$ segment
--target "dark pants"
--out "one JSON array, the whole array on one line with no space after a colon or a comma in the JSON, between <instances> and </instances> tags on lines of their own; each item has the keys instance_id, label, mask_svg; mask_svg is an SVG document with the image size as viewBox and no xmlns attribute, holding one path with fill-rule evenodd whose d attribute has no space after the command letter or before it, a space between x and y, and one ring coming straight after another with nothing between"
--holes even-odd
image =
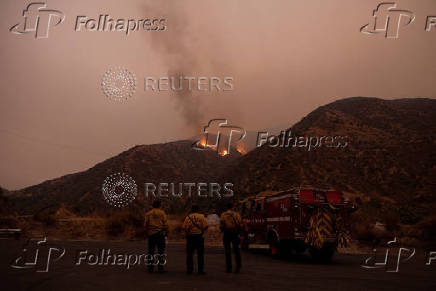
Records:
<instances>
[{"instance_id":1,"label":"dark pants","mask_svg":"<svg viewBox=\"0 0 436 291\"><path fill-rule=\"evenodd\" d=\"M232 271L232 263L231 250L233 246L233 248L236 264L236 270L240 271L241 265L241 258L239 246L240 241L239 236L237 231L233 230L226 230L224 231L223 242L225 251L226 263L226 270L228 271Z\"/></svg>"},{"instance_id":2,"label":"dark pants","mask_svg":"<svg viewBox=\"0 0 436 291\"><path fill-rule=\"evenodd\" d=\"M158 266L158 270L163 270L163 267L166 262L166 257L164 253L165 251L165 235L161 233L157 233L150 236L149 235L148 242L148 261L147 263L149 270L154 270L154 266L156 265ZM155 257L155 249L157 246L157 254Z\"/></svg>"},{"instance_id":3,"label":"dark pants","mask_svg":"<svg viewBox=\"0 0 436 291\"><path fill-rule=\"evenodd\" d=\"M198 272L200 273L204 272L204 239L202 235L200 234L192 234L194 235L189 235L187 236L186 245L187 259L186 257L187 271L192 274L194 267L194 260L193 262L194 251L197 250L198 264Z\"/></svg>"}]
</instances>

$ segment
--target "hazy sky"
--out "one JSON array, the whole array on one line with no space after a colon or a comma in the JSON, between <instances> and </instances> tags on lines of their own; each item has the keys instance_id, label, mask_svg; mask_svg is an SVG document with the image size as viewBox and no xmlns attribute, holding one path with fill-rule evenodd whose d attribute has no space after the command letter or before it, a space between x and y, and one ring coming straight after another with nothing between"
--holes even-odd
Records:
<instances>
[{"instance_id":1,"label":"hazy sky","mask_svg":"<svg viewBox=\"0 0 436 291\"><path fill-rule=\"evenodd\" d=\"M436 0L398 1L398 8L413 11L417 17L413 23L401 29L399 39L391 40L379 35L367 35L359 32L360 27L369 22L379 1L365 0L273 0L269 1L251 0L153 0L109 0L47 0L48 8L63 11L66 21L50 29L48 39L34 39L32 35L19 35L8 32L11 26L23 21L22 11L31 1L3 0L0 15L0 71L0 186L12 189L17 189L66 174L84 170L137 144L151 144L188 138L199 133L200 127L213 118L228 118L230 122L251 130L292 124L317 107L341 98L355 96L373 96L387 98L400 98L421 96L435 98L436 52L436 28L429 32L425 31L426 16L436 15ZM194 94L186 103L175 94L144 92L143 79L148 76L160 77L178 73L188 76L233 76L234 91L229 92ZM74 32L74 26L77 15L97 19L99 14L108 14L113 18L166 18L167 31L135 31L127 36L122 32ZM121 66L136 74L138 82L136 94L126 102L115 102L104 96L100 85L103 73L113 66Z\"/></svg>"}]
</instances>

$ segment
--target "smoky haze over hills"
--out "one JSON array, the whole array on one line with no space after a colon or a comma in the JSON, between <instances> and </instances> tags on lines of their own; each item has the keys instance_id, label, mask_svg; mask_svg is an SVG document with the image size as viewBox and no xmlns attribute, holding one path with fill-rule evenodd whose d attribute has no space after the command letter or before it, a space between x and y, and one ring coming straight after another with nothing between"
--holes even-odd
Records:
<instances>
[{"instance_id":1,"label":"smoky haze over hills","mask_svg":"<svg viewBox=\"0 0 436 291\"><path fill-rule=\"evenodd\" d=\"M212 0L182 0L131 0L127 1L105 0L84 0L26 1L4 0L1 8L0 53L1 72L0 85L0 161L0 185L11 190L21 189L69 173L81 172L102 161L140 144L154 144L186 139L200 131L200 127L213 117L224 117L242 127L255 130L285 124L289 127L317 107L348 96L377 96L383 98L421 96L436 98L434 77L436 73L434 50L436 46L435 29L425 31L425 17L436 13L436 0L401 0L397 8L413 11L417 21L401 28L399 40L387 40L383 34L366 35L359 32L360 28L372 20L373 11L381 1L343 0L310 1ZM142 84L146 77L158 78L177 74L211 77L234 77L234 91L185 94L144 91ZM74 31L76 16L81 15L97 19L100 14L129 19L166 18L167 31L135 31L127 36L124 32ZM17 35L7 29L23 20L23 11L30 2L46 2L48 9L62 11L66 17L64 22L50 29L50 38L35 41L33 34ZM122 104L112 102L105 97L100 86L103 74L109 69L120 65L137 75L138 87L134 97Z\"/></svg>"},{"instance_id":2,"label":"smoky haze over hills","mask_svg":"<svg viewBox=\"0 0 436 291\"><path fill-rule=\"evenodd\" d=\"M101 185L108 175L121 171L133 177L138 185L138 197L130 207L138 207L142 209L150 203L151 199L144 199L143 183L214 182L232 182L236 199L267 190L282 190L293 186L308 185L334 188L366 197L372 197L387 202L398 211L416 213L411 222L431 214L436 201L434 177L436 173L436 100L422 98L391 100L357 97L337 101L318 108L289 129L293 133L304 136L348 136L348 146L344 148L319 148L308 151L304 148L273 148L266 145L255 149L243 156L236 152L222 158L213 151L196 151L192 149L192 141L182 141L160 144L137 146L114 157L98 164L87 171L65 176L11 193L10 200L19 213L32 213L47 206L55 208L63 206L78 214L103 213L111 209L102 198ZM175 200L164 199L164 207L173 212L185 211L189 207L190 199ZM213 204L207 200L204 205Z\"/></svg>"}]
</instances>

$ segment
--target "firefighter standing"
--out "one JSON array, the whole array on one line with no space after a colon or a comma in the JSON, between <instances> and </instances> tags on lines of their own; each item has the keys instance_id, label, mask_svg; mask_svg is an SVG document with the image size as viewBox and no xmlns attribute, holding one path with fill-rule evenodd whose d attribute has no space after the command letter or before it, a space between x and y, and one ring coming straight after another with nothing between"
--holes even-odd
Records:
<instances>
[{"instance_id":1,"label":"firefighter standing","mask_svg":"<svg viewBox=\"0 0 436 291\"><path fill-rule=\"evenodd\" d=\"M187 267L187 273L192 274L194 267L194 263L193 259L194 251L197 250L198 264L198 274L205 274L204 269L204 231L208 228L208 224L207 220L203 215L198 213L199 209L198 205L192 205L192 209L191 213L185 219L182 227L186 234L186 247L187 257L186 261Z\"/></svg>"},{"instance_id":2,"label":"firefighter standing","mask_svg":"<svg viewBox=\"0 0 436 291\"><path fill-rule=\"evenodd\" d=\"M239 274L241 267L241 258L239 246L240 240L239 236L239 232L242 226L242 223L240 215L232 210L234 205L230 202L227 207L228 210L221 215L220 222L220 228L223 232L223 242L225 251L226 263L226 272L232 272L232 265L231 248L233 247L236 264L236 268L235 272Z\"/></svg>"},{"instance_id":3,"label":"firefighter standing","mask_svg":"<svg viewBox=\"0 0 436 291\"><path fill-rule=\"evenodd\" d=\"M157 264L159 273L164 271L163 267L166 262L165 253L164 255L166 242L165 240L168 230L168 222L166 213L160 209L160 202L161 201L157 200L152 203L153 209L149 211L145 214L145 222L144 222L146 233L148 237L148 266L149 272L154 272L154 265ZM157 246L157 256L155 256L155 249Z\"/></svg>"}]
</instances>

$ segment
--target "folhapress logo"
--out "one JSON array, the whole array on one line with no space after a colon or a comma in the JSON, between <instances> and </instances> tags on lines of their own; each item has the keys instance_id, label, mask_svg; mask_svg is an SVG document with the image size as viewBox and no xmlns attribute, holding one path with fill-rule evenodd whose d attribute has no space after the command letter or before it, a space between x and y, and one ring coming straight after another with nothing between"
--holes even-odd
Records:
<instances>
[{"instance_id":1,"label":"folhapress logo","mask_svg":"<svg viewBox=\"0 0 436 291\"><path fill-rule=\"evenodd\" d=\"M204 136L199 140L193 143L192 147L197 150L205 150L209 148L214 150L222 156L229 155L232 143L237 143L243 139L246 135L246 131L242 128L237 126L229 125L227 119L212 119L204 128ZM237 134L237 140L232 140L235 138L234 134Z\"/></svg>"},{"instance_id":2,"label":"folhapress logo","mask_svg":"<svg viewBox=\"0 0 436 291\"><path fill-rule=\"evenodd\" d=\"M65 17L62 12L57 10L47 9L46 3L42 2L33 2L28 5L23 11L23 18L21 22L15 25L10 28L10 32L17 34L24 34L33 33L36 39L48 38L50 26L51 28L60 24L64 21Z\"/></svg>"},{"instance_id":3,"label":"folhapress logo","mask_svg":"<svg viewBox=\"0 0 436 291\"><path fill-rule=\"evenodd\" d=\"M48 247L44 245L47 243L47 238L45 237L42 239L29 239L24 246L22 250L22 254L13 261L10 266L15 269L33 269L37 272L48 272L51 264L61 259L65 254L65 248Z\"/></svg>"},{"instance_id":4,"label":"folhapress logo","mask_svg":"<svg viewBox=\"0 0 436 291\"><path fill-rule=\"evenodd\" d=\"M361 263L361 267L365 269L379 269L384 270L391 273L398 273L400 269L400 264L408 261L413 258L416 252L416 248L405 248L400 246L398 241L396 237L391 241L387 241L387 248L384 255L377 255L377 249L373 249L373 255L367 258ZM425 251L425 266L432 266L434 260L436 262L436 251Z\"/></svg>"},{"instance_id":5,"label":"folhapress logo","mask_svg":"<svg viewBox=\"0 0 436 291\"><path fill-rule=\"evenodd\" d=\"M75 16L75 26L72 28L74 32L81 32L85 33L98 32L112 32L123 33L127 36L138 31L165 31L167 27L166 23L167 19L160 17L113 17L109 14L101 14L91 17L84 15ZM36 39L48 38L50 29L62 23L66 16L60 11L47 8L46 2L31 2L23 11L23 17L22 21L14 25L10 28L10 32L17 34L26 34L33 33Z\"/></svg>"},{"instance_id":6,"label":"folhapress logo","mask_svg":"<svg viewBox=\"0 0 436 291\"><path fill-rule=\"evenodd\" d=\"M413 12L406 10L395 9L397 8L396 3L392 2L385 2L379 4L373 12L373 17L369 23L360 28L360 32L367 34L377 34L384 33L386 38L395 39L399 38L399 32L401 27L406 26L410 24L415 20L415 16Z\"/></svg>"}]
</instances>

